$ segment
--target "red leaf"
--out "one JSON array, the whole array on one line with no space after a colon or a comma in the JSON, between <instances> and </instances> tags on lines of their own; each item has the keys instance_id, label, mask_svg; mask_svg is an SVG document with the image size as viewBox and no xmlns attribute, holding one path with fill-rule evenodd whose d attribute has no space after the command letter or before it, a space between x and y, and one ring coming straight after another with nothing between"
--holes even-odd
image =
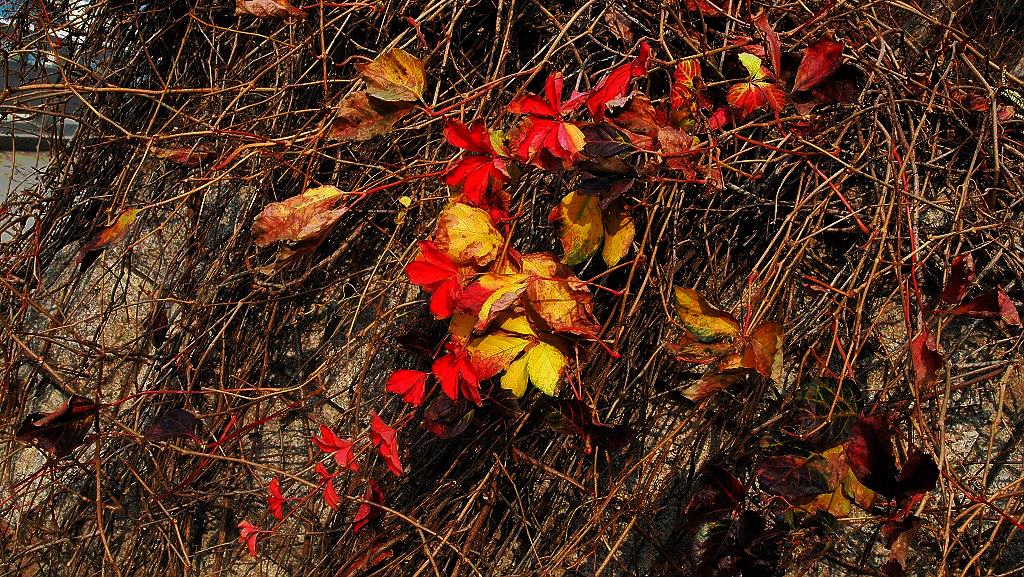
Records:
<instances>
[{"instance_id":1,"label":"red leaf","mask_svg":"<svg viewBox=\"0 0 1024 577\"><path fill-rule=\"evenodd\" d=\"M935 311L940 314L961 315L976 318L1000 318L1010 326L1021 326L1021 321L1015 305L1002 288L998 288L983 294L953 309L944 311Z\"/></svg>"},{"instance_id":2,"label":"red leaf","mask_svg":"<svg viewBox=\"0 0 1024 577\"><path fill-rule=\"evenodd\" d=\"M915 375L915 385L919 391L934 380L935 374L943 365L944 359L937 349L937 344L935 338L925 326L921 333L910 342L910 348L912 363Z\"/></svg>"},{"instance_id":3,"label":"red leaf","mask_svg":"<svg viewBox=\"0 0 1024 577\"><path fill-rule=\"evenodd\" d=\"M585 136L575 124L563 121L534 116L528 117L509 134L509 142L519 160L552 171L569 168L581 155L581 151L585 143Z\"/></svg>"},{"instance_id":4,"label":"red leaf","mask_svg":"<svg viewBox=\"0 0 1024 577\"><path fill-rule=\"evenodd\" d=\"M594 120L599 121L603 120L609 104L626 96L633 79L646 75L651 51L650 46L645 42L641 42L638 55L630 62L619 66L613 70L596 85L588 94L586 100L586 106Z\"/></svg>"},{"instance_id":5,"label":"red leaf","mask_svg":"<svg viewBox=\"0 0 1024 577\"><path fill-rule=\"evenodd\" d=\"M341 500L334 486L333 481L334 475L329 473L322 463L317 463L315 469L317 473L321 478L321 483L325 483L324 492L324 499L326 504L332 509L336 509L340 506Z\"/></svg>"},{"instance_id":6,"label":"red leaf","mask_svg":"<svg viewBox=\"0 0 1024 577\"><path fill-rule=\"evenodd\" d=\"M508 109L512 113L554 118L559 118L565 113L573 111L583 104L583 95L575 95L563 104L562 98L563 78L561 72L552 72L548 77L545 83L545 98L532 94L527 94L514 100L509 104Z\"/></svg>"},{"instance_id":7,"label":"red leaf","mask_svg":"<svg viewBox=\"0 0 1024 577\"><path fill-rule=\"evenodd\" d=\"M397 370L389 378L386 385L386 391L400 395L404 401L418 407L422 403L425 393L426 382L429 374L425 372L413 370Z\"/></svg>"},{"instance_id":8,"label":"red leaf","mask_svg":"<svg viewBox=\"0 0 1024 577\"><path fill-rule=\"evenodd\" d=\"M445 318L450 317L454 309L454 304L461 290L461 278L458 267L445 253L441 251L430 241L420 241L420 251L415 260L405 267L406 273L412 283L433 294L430 303L430 309L436 318Z\"/></svg>"},{"instance_id":9,"label":"red leaf","mask_svg":"<svg viewBox=\"0 0 1024 577\"><path fill-rule=\"evenodd\" d=\"M952 305L960 303L966 293L967 287L975 280L975 264L972 255L968 254L956 255L952 260L950 272L945 286L940 296L940 300L945 303Z\"/></svg>"},{"instance_id":10,"label":"red leaf","mask_svg":"<svg viewBox=\"0 0 1024 577\"><path fill-rule=\"evenodd\" d=\"M363 498L363 502L360 506L354 519L353 526L354 533L357 533L367 524L377 519L381 514L381 510L377 505L383 504L383 494L376 482L371 480L364 493Z\"/></svg>"},{"instance_id":11,"label":"red leaf","mask_svg":"<svg viewBox=\"0 0 1024 577\"><path fill-rule=\"evenodd\" d=\"M856 477L865 487L892 498L897 492L897 476L894 447L891 439L892 433L888 420L882 416L875 415L861 418L853 426L845 450L850 467Z\"/></svg>"},{"instance_id":12,"label":"red leaf","mask_svg":"<svg viewBox=\"0 0 1024 577\"><path fill-rule=\"evenodd\" d=\"M842 61L843 43L834 40L822 39L811 45L805 49L803 58L799 66L793 88L793 92L810 90L829 78L839 67Z\"/></svg>"},{"instance_id":13,"label":"red leaf","mask_svg":"<svg viewBox=\"0 0 1024 577\"><path fill-rule=\"evenodd\" d=\"M728 103L739 111L739 116L741 120L756 110L768 107L778 113L785 107L787 100L785 93L773 83L765 81L754 81L735 84L729 88L727 96Z\"/></svg>"},{"instance_id":14,"label":"red leaf","mask_svg":"<svg viewBox=\"0 0 1024 577\"><path fill-rule=\"evenodd\" d=\"M251 523L247 521L242 521L237 526L240 530L239 542L246 544L250 557L257 557L257 539L262 530Z\"/></svg>"},{"instance_id":15,"label":"red leaf","mask_svg":"<svg viewBox=\"0 0 1024 577\"><path fill-rule=\"evenodd\" d=\"M485 155L497 155L490 137L490 133L482 121L476 121L470 127L458 120L452 119L447 122L444 132L446 138L450 144L467 151Z\"/></svg>"},{"instance_id":16,"label":"red leaf","mask_svg":"<svg viewBox=\"0 0 1024 577\"><path fill-rule=\"evenodd\" d=\"M555 72L548 76L545 87L545 98L530 94L518 98L509 104L508 111L530 116L510 134L509 141L520 160L531 163L548 170L555 170L559 168L569 168L578 157L585 143L583 134L575 124L564 121L563 114L571 112L583 104L585 95L576 95L564 104L561 99L562 83L561 73Z\"/></svg>"},{"instance_id":17,"label":"red leaf","mask_svg":"<svg viewBox=\"0 0 1024 577\"><path fill-rule=\"evenodd\" d=\"M398 450L398 440L396 431L381 420L377 413L372 413L370 425L371 429L370 436L372 442L392 473L397 476L401 476L404 472L403 468L400 461Z\"/></svg>"},{"instance_id":18,"label":"red leaf","mask_svg":"<svg viewBox=\"0 0 1024 577\"><path fill-rule=\"evenodd\" d=\"M479 390L479 379L470 361L470 357L465 350L450 352L446 355L439 358L433 363L432 372L441 384L443 392L453 401L457 401L462 396L479 406L481 402Z\"/></svg>"},{"instance_id":19,"label":"red leaf","mask_svg":"<svg viewBox=\"0 0 1024 577\"><path fill-rule=\"evenodd\" d=\"M752 20L756 28L760 31L764 38L766 46L766 51L770 58L773 70L776 75L781 74L781 47L780 38L778 34L768 22L767 11L761 10Z\"/></svg>"},{"instance_id":20,"label":"red leaf","mask_svg":"<svg viewBox=\"0 0 1024 577\"><path fill-rule=\"evenodd\" d=\"M673 73L672 87L670 93L670 105L673 110L677 110L689 105L691 110L702 109L710 109L711 104L703 91L704 85L699 61L695 59L679 61Z\"/></svg>"},{"instance_id":21,"label":"red leaf","mask_svg":"<svg viewBox=\"0 0 1024 577\"><path fill-rule=\"evenodd\" d=\"M282 493L278 479L275 476L271 481L268 488L269 492L268 501L268 507L275 518L279 520L283 519L283 507L285 499Z\"/></svg>"},{"instance_id":22,"label":"red leaf","mask_svg":"<svg viewBox=\"0 0 1024 577\"><path fill-rule=\"evenodd\" d=\"M83 443L85 435L100 407L84 396L74 395L52 412L46 414L34 413L27 416L17 430L15 435L17 440L36 444L41 449L51 453L58 458L66 456Z\"/></svg>"},{"instance_id":23,"label":"red leaf","mask_svg":"<svg viewBox=\"0 0 1024 577\"><path fill-rule=\"evenodd\" d=\"M320 424L320 437L313 436L311 440L321 451L332 455L339 467L347 468L353 471L359 471L359 465L354 456L353 451L353 442L339 438L328 426Z\"/></svg>"}]
</instances>

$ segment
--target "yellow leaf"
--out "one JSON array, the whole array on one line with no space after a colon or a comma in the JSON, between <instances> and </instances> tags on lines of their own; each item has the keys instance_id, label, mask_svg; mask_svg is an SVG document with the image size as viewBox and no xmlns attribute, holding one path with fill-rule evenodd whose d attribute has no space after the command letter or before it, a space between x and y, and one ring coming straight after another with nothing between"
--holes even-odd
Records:
<instances>
[{"instance_id":1,"label":"yellow leaf","mask_svg":"<svg viewBox=\"0 0 1024 577\"><path fill-rule=\"evenodd\" d=\"M439 217L438 226L434 241L436 246L445 253L457 264L462 265L485 266L495 259L503 243L503 238L493 224L487 212L478 208L459 203L449 204Z\"/></svg>"},{"instance_id":2,"label":"yellow leaf","mask_svg":"<svg viewBox=\"0 0 1024 577\"><path fill-rule=\"evenodd\" d=\"M267 205L254 221L253 230L256 236L255 243L261 247L279 240L286 240L296 242L308 240L319 236L343 215L348 209L329 210L345 193L334 186L323 186L308 190L294 197Z\"/></svg>"},{"instance_id":3,"label":"yellow leaf","mask_svg":"<svg viewBox=\"0 0 1024 577\"><path fill-rule=\"evenodd\" d=\"M535 336L536 334L525 315L519 314L505 319L497 325L499 329L512 333L528 336Z\"/></svg>"},{"instance_id":4,"label":"yellow leaf","mask_svg":"<svg viewBox=\"0 0 1024 577\"><path fill-rule=\"evenodd\" d=\"M622 210L604 215L604 226L605 236L602 257L605 263L610 267L614 266L627 255L631 247L635 234L635 223L626 210Z\"/></svg>"},{"instance_id":5,"label":"yellow leaf","mask_svg":"<svg viewBox=\"0 0 1024 577\"><path fill-rule=\"evenodd\" d=\"M600 327L593 315L591 302L592 296L585 284L572 274L568 268L559 262L550 253L531 253L522 256L523 272L531 275L526 294L526 303L547 325L552 332L567 332L584 335L595 335Z\"/></svg>"},{"instance_id":6,"label":"yellow leaf","mask_svg":"<svg viewBox=\"0 0 1024 577\"><path fill-rule=\"evenodd\" d=\"M523 350L529 342L524 338L516 336L500 334L490 334L470 342L467 348L470 354L470 360L479 378L483 380L493 377L508 367L511 363Z\"/></svg>"},{"instance_id":7,"label":"yellow leaf","mask_svg":"<svg viewBox=\"0 0 1024 577\"><path fill-rule=\"evenodd\" d=\"M501 379L500 383L501 387L510 391L517 397L521 397L525 392L528 380L528 361L526 355L512 362Z\"/></svg>"},{"instance_id":8,"label":"yellow leaf","mask_svg":"<svg viewBox=\"0 0 1024 577\"><path fill-rule=\"evenodd\" d=\"M420 60L400 48L393 48L380 55L374 60L361 68L360 72L367 85L367 93L371 96L380 100L391 102L416 102L421 100L426 86L426 78L424 68Z\"/></svg>"},{"instance_id":9,"label":"yellow leaf","mask_svg":"<svg viewBox=\"0 0 1024 577\"><path fill-rule=\"evenodd\" d=\"M566 362L565 356L554 346L543 342L539 342L530 348L524 357L527 363L529 378L533 385L547 395L552 396L556 395L558 382L561 378Z\"/></svg>"},{"instance_id":10,"label":"yellow leaf","mask_svg":"<svg viewBox=\"0 0 1024 577\"><path fill-rule=\"evenodd\" d=\"M761 59L755 55L743 52L737 55L741 63L745 67L749 74L751 81L756 82L762 80L766 77Z\"/></svg>"},{"instance_id":11,"label":"yellow leaf","mask_svg":"<svg viewBox=\"0 0 1024 577\"><path fill-rule=\"evenodd\" d=\"M527 287L527 276L522 274L514 274L510 275L500 275L502 279L502 284L496 288L484 302L481 308L474 330L481 331L487 327L495 318L499 314L514 304Z\"/></svg>"},{"instance_id":12,"label":"yellow leaf","mask_svg":"<svg viewBox=\"0 0 1024 577\"><path fill-rule=\"evenodd\" d=\"M720 341L733 338L739 334L739 324L731 314L711 306L696 290L676 286L674 290L677 304L676 309L682 325L700 341L707 343Z\"/></svg>"},{"instance_id":13,"label":"yellow leaf","mask_svg":"<svg viewBox=\"0 0 1024 577\"><path fill-rule=\"evenodd\" d=\"M552 216L560 221L562 234L561 239L563 250L563 262L569 265L574 265L580 263L591 255L599 248L604 232L601 211L596 197L570 192L562 200L559 206L553 211Z\"/></svg>"}]
</instances>

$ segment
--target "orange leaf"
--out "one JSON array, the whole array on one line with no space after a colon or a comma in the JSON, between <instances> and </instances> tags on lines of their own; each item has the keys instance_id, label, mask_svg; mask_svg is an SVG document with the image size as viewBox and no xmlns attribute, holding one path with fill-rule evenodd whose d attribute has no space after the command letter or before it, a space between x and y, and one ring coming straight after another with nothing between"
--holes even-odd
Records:
<instances>
[{"instance_id":1,"label":"orange leaf","mask_svg":"<svg viewBox=\"0 0 1024 577\"><path fill-rule=\"evenodd\" d=\"M235 15L250 15L258 18L267 19L282 19L291 18L302 19L306 16L303 11L295 7L287 0L236 0L236 4Z\"/></svg>"},{"instance_id":2,"label":"orange leaf","mask_svg":"<svg viewBox=\"0 0 1024 577\"><path fill-rule=\"evenodd\" d=\"M600 327L593 315L591 302L592 296L585 284L572 274L570 270L549 253L531 253L522 256L523 272L532 276L528 284L526 301L532 311L544 321L552 332L566 332L588 336L596 334Z\"/></svg>"},{"instance_id":3,"label":"orange leaf","mask_svg":"<svg viewBox=\"0 0 1024 577\"><path fill-rule=\"evenodd\" d=\"M319 237L333 225L346 212L347 208L331 210L333 206L344 194L340 189L329 185L308 190L284 201L268 204L254 220L253 231L256 236L255 242L259 246L265 246L276 241L283 240L296 242L310 240Z\"/></svg>"},{"instance_id":4,"label":"orange leaf","mask_svg":"<svg viewBox=\"0 0 1024 577\"><path fill-rule=\"evenodd\" d=\"M133 223L140 211L139 209L129 209L121 212L113 224L104 228L98 235L81 247L76 260L77 263L81 264L89 253L102 250L111 244L123 238L127 233L129 225Z\"/></svg>"},{"instance_id":5,"label":"orange leaf","mask_svg":"<svg viewBox=\"0 0 1024 577\"><path fill-rule=\"evenodd\" d=\"M411 110L405 105L397 106L393 104L373 100L364 92L357 92L344 97L337 107L337 115L330 129L329 137L336 140L345 141L364 141L392 130L395 124Z\"/></svg>"}]
</instances>

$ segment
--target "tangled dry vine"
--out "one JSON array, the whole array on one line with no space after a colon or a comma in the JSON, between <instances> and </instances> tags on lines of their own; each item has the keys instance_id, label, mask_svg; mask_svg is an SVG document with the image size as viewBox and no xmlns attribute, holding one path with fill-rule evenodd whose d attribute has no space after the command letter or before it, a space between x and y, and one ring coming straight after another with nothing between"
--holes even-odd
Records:
<instances>
[{"instance_id":1,"label":"tangled dry vine","mask_svg":"<svg viewBox=\"0 0 1024 577\"><path fill-rule=\"evenodd\" d=\"M1024 362L1021 358L1022 249L1024 52L1012 39L1020 2L611 2L238 0L234 5L196 0L27 0L4 20L5 82L0 101L5 124L44 118L51 158L34 187L10 191L0 210L4 460L0 536L3 575L559 575L1014 575L1024 571L1021 434L1024 429ZM79 124L73 139L61 139L55 118Z\"/></svg>"}]
</instances>

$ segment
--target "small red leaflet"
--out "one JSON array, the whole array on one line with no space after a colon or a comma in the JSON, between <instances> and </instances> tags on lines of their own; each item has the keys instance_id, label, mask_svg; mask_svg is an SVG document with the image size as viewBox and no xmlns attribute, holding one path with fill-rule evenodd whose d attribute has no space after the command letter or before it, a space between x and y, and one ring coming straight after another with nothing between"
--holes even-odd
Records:
<instances>
[{"instance_id":1,"label":"small red leaflet","mask_svg":"<svg viewBox=\"0 0 1024 577\"><path fill-rule=\"evenodd\" d=\"M556 170L560 168L569 168L579 156L585 143L585 137L579 128L573 123L565 121L564 115L572 112L579 108L584 102L586 94L575 94L564 104L561 97L563 82L561 73L553 72L545 83L545 98L532 94L527 94L512 101L508 108L511 113L528 115L523 123L510 133L509 139L519 159L547 170Z\"/></svg>"},{"instance_id":2,"label":"small red leaflet","mask_svg":"<svg viewBox=\"0 0 1024 577\"><path fill-rule=\"evenodd\" d=\"M469 127L457 120L450 120L445 128L445 136L449 143L474 154L463 156L450 167L445 176L445 182L451 187L461 189L464 198L471 204L481 208L508 211L507 197L497 192L508 181L510 174L504 156L507 156L503 148L497 148L491 135L482 121L475 122Z\"/></svg>"},{"instance_id":3,"label":"small red leaflet","mask_svg":"<svg viewBox=\"0 0 1024 577\"><path fill-rule=\"evenodd\" d=\"M353 522L353 529L357 534L364 526L378 518L381 514L381 510L377 505L383 504L383 494L376 482L371 480L364 493L363 497L363 501L358 510Z\"/></svg>"},{"instance_id":4,"label":"small red leaflet","mask_svg":"<svg viewBox=\"0 0 1024 577\"><path fill-rule=\"evenodd\" d=\"M246 544L250 557L257 557L257 541L259 534L263 531L248 521L247 520L239 523L237 526L240 530L239 542Z\"/></svg>"},{"instance_id":5,"label":"small red leaflet","mask_svg":"<svg viewBox=\"0 0 1024 577\"><path fill-rule=\"evenodd\" d=\"M435 376L441 384L443 392L455 402L462 396L479 406L481 402L479 378L467 352L463 349L452 350L450 346L448 355L439 358L433 363L432 370Z\"/></svg>"},{"instance_id":6,"label":"small red leaflet","mask_svg":"<svg viewBox=\"0 0 1024 577\"><path fill-rule=\"evenodd\" d=\"M320 436L313 436L311 440L322 452L331 454L340 468L347 468L353 471L359 471L359 465L354 456L353 451L353 442L339 438L330 428L325 425L320 425Z\"/></svg>"},{"instance_id":7,"label":"small red leaflet","mask_svg":"<svg viewBox=\"0 0 1024 577\"><path fill-rule=\"evenodd\" d=\"M283 507L285 500L281 490L280 483L276 477L271 480L269 484L268 489L269 494L267 499L268 503L268 507L275 518L279 520L283 520Z\"/></svg>"},{"instance_id":8,"label":"small red leaflet","mask_svg":"<svg viewBox=\"0 0 1024 577\"><path fill-rule=\"evenodd\" d=\"M404 401L418 407L424 399L426 383L430 373L413 370L396 370L389 378L386 385L386 391L400 395Z\"/></svg>"},{"instance_id":9,"label":"small red leaflet","mask_svg":"<svg viewBox=\"0 0 1024 577\"><path fill-rule=\"evenodd\" d=\"M405 267L406 273L412 283L419 286L432 295L430 302L430 310L435 317L440 319L450 317L454 309L455 303L462 289L461 284L462 280L458 268L450 258L430 241L421 241L419 245L420 251L415 260Z\"/></svg>"},{"instance_id":10,"label":"small red leaflet","mask_svg":"<svg viewBox=\"0 0 1024 577\"><path fill-rule=\"evenodd\" d=\"M324 483L324 502L332 509L337 509L340 505L341 500L334 486L333 481L334 475L329 473L322 463L316 463L315 470L320 477L322 485Z\"/></svg>"},{"instance_id":11,"label":"small red leaflet","mask_svg":"<svg viewBox=\"0 0 1024 577\"><path fill-rule=\"evenodd\" d=\"M645 42L641 42L638 55L630 62L617 67L601 80L592 90L587 93L586 106L592 117L597 121L603 120L608 108L620 103L629 92L630 84L634 78L645 76L648 70L648 62L651 52L651 47Z\"/></svg>"},{"instance_id":12,"label":"small red leaflet","mask_svg":"<svg viewBox=\"0 0 1024 577\"><path fill-rule=\"evenodd\" d=\"M399 456L398 449L398 441L396 431L385 423L376 413L372 413L370 425L371 429L370 436L372 442L392 473L397 476L402 476L404 472Z\"/></svg>"}]
</instances>

